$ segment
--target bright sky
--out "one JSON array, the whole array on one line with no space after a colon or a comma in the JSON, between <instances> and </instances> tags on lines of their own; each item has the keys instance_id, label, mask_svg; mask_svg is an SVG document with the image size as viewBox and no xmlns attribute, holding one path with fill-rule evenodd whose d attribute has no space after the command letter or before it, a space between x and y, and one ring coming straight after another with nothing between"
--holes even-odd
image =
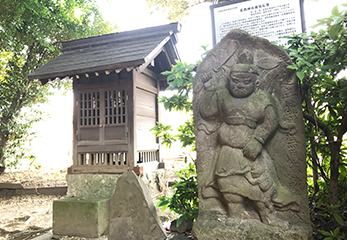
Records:
<instances>
[{"instance_id":1,"label":"bright sky","mask_svg":"<svg viewBox=\"0 0 347 240\"><path fill-rule=\"evenodd\" d=\"M98 0L102 14L103 12L104 19L115 23L120 27L119 31L126 31L143 28L160 25L168 24L169 20L162 14L158 12L151 14L145 0ZM199 5L194 8L190 16L185 23L182 23L182 29L178 36L179 40L178 49L181 59L189 63L193 63L198 60L201 48L200 46L208 44L212 45L212 39L210 31L211 27L209 5L205 3Z\"/></svg>"},{"instance_id":2,"label":"bright sky","mask_svg":"<svg viewBox=\"0 0 347 240\"><path fill-rule=\"evenodd\" d=\"M42 136L32 144L34 151L37 156L37 160L42 166L57 167L66 167L71 165L72 145L72 110L73 102L71 93L64 97L58 94L52 98L52 103L47 108L51 113L51 118L44 122L39 123L39 130L38 135ZM114 22L120 27L120 31L125 31L166 24L169 23L165 16L158 13L150 15L145 0L98 0L105 19ZM212 47L212 37L209 4L202 4L194 8L190 16L182 26L181 33L178 34L179 42L177 47L181 59L189 63L193 63L198 60L202 52L200 46L208 44ZM317 2L305 0L304 6L307 28L315 24L317 19L330 16L330 10L336 5L347 2L347 0L320 0ZM162 117L163 124L171 124L174 128L184 122L176 121L183 118L179 113L165 113ZM163 153L163 157L176 157L182 152L177 144L170 153L162 146Z\"/></svg>"},{"instance_id":3,"label":"bright sky","mask_svg":"<svg viewBox=\"0 0 347 240\"><path fill-rule=\"evenodd\" d=\"M151 14L146 4L146 0L97 0L100 5L100 9L105 19L115 23L120 27L120 31L125 31L160 25L167 24L169 23L165 16L158 12ZM177 47L182 60L189 63L193 63L198 60L201 53L201 46L208 44L212 47L212 36L210 10L209 7L211 3L204 3L194 7L190 15L182 25L182 31L178 34L179 42ZM316 23L316 19L318 19L330 16L331 10L335 5L339 5L347 2L347 0L320 0L316 1L308 0L304 0L304 7L306 22L306 27L308 28Z\"/></svg>"}]
</instances>

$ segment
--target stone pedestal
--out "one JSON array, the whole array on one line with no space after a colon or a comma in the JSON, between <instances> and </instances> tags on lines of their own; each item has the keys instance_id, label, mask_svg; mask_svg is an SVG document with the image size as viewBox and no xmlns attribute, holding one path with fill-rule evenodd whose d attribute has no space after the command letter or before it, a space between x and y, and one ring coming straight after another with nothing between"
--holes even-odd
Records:
<instances>
[{"instance_id":1,"label":"stone pedestal","mask_svg":"<svg viewBox=\"0 0 347 240\"><path fill-rule=\"evenodd\" d=\"M54 201L53 206L53 234L60 236L72 236L94 238L100 237L103 233L104 234L108 227L109 209L109 199L84 199L71 197L67 197L62 199Z\"/></svg>"},{"instance_id":2,"label":"stone pedestal","mask_svg":"<svg viewBox=\"0 0 347 240\"><path fill-rule=\"evenodd\" d=\"M299 227L301 226L294 226L289 228L289 226L273 226L254 220L248 220L234 219L219 215L219 216L213 213L204 212L206 213L194 222L193 229L194 235L197 239L202 240L271 240L303 240L312 239L312 234L310 230L307 226Z\"/></svg>"},{"instance_id":3,"label":"stone pedestal","mask_svg":"<svg viewBox=\"0 0 347 240\"><path fill-rule=\"evenodd\" d=\"M67 180L68 188L67 197L53 201L53 234L61 236L74 236L92 238L97 238L104 234L108 228L109 208L109 199L113 194L120 174L67 174Z\"/></svg>"},{"instance_id":4,"label":"stone pedestal","mask_svg":"<svg viewBox=\"0 0 347 240\"><path fill-rule=\"evenodd\" d=\"M67 236L65 235L93 238L98 237L105 233L108 228L109 222L109 201L115 191L118 180L122 174L68 174L66 178L68 187L67 197L53 202L53 234L58 235ZM158 163L153 163L152 168L148 169L144 166L144 172L140 177L150 192L152 199L167 194L168 189L167 182L167 172L165 168L158 169Z\"/></svg>"}]
</instances>

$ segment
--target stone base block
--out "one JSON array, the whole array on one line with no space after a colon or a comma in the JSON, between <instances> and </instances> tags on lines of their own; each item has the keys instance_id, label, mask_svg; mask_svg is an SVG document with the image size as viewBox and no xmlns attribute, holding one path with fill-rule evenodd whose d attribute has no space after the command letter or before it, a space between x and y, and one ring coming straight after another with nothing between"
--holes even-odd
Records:
<instances>
[{"instance_id":1,"label":"stone base block","mask_svg":"<svg viewBox=\"0 0 347 240\"><path fill-rule=\"evenodd\" d=\"M194 222L193 227L193 234L197 239L202 240L271 240L312 240L312 234L310 230L299 226L293 226L287 229L282 227L272 226L262 223L256 220L245 220L233 219L225 218L227 219L219 218L214 220L208 219L202 220L198 218L196 222Z\"/></svg>"},{"instance_id":2,"label":"stone base block","mask_svg":"<svg viewBox=\"0 0 347 240\"><path fill-rule=\"evenodd\" d=\"M109 199L86 199L66 197L62 199L56 200L53 203L53 234L59 236L72 236L90 238L95 238L99 237L106 232L108 227L109 211Z\"/></svg>"},{"instance_id":3,"label":"stone base block","mask_svg":"<svg viewBox=\"0 0 347 240\"><path fill-rule=\"evenodd\" d=\"M117 181L121 174L67 174L66 179L68 187L67 197L75 197L77 198L82 197L87 199L91 198L111 198L115 190Z\"/></svg>"}]
</instances>

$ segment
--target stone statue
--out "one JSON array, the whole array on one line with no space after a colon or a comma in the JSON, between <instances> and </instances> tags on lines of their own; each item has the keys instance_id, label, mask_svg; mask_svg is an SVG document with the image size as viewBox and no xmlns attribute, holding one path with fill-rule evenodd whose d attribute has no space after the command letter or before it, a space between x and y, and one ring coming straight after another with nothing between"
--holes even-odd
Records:
<instances>
[{"instance_id":1,"label":"stone statue","mask_svg":"<svg viewBox=\"0 0 347 240\"><path fill-rule=\"evenodd\" d=\"M199 217L193 229L199 240L208 239L243 239L238 233L242 221L245 225L241 235L248 239L270 239L269 234L286 230L286 234L280 237L276 235L275 239L291 239L299 233L305 240L310 238L310 225L306 187L305 148L304 130L295 73L286 67L292 63L285 51L265 40L251 36L240 30L233 30L210 51L199 67L194 80L194 121L196 129L197 166L200 202L199 207ZM258 227L263 232L268 232L262 237L255 234L253 230ZM211 231L211 218L215 219L217 226ZM226 228L220 228L224 224ZM222 232L221 236L215 236Z\"/></svg>"}]
</instances>

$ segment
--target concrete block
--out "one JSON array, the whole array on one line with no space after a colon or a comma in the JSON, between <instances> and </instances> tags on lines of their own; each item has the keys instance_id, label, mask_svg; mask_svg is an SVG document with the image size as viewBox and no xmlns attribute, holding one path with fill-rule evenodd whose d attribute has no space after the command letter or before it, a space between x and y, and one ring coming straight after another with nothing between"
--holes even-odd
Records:
<instances>
[{"instance_id":1,"label":"concrete block","mask_svg":"<svg viewBox=\"0 0 347 240\"><path fill-rule=\"evenodd\" d=\"M109 198L97 199L87 199L66 197L62 199L56 200L53 203L53 234L63 236L71 236L80 237L95 238L99 237L104 234L108 227L109 211Z\"/></svg>"}]
</instances>

